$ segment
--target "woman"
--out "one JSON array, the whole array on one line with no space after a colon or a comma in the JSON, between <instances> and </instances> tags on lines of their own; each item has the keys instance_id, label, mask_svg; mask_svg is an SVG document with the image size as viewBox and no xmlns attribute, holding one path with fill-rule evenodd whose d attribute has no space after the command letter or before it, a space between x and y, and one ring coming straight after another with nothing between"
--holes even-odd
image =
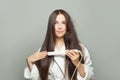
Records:
<instances>
[{"instance_id":1,"label":"woman","mask_svg":"<svg viewBox=\"0 0 120 80\"><path fill-rule=\"evenodd\" d=\"M78 40L77 35L75 31L74 26L70 17L68 13L65 11L61 9L53 11L49 18L47 31L45 39L43 44L41 48L35 53L31 55L27 58L27 61L28 67L26 67L24 72L24 76L26 79L37 80L88 80L92 79L94 74L92 66L91 66L92 64L88 50L85 47L82 43ZM51 55L47 53L51 52L51 51L56 53L62 51L66 51L59 54L64 54L65 52L65 55L54 55L48 56ZM80 52L77 51L79 50ZM83 54L80 54L81 53Z\"/></svg>"}]
</instances>

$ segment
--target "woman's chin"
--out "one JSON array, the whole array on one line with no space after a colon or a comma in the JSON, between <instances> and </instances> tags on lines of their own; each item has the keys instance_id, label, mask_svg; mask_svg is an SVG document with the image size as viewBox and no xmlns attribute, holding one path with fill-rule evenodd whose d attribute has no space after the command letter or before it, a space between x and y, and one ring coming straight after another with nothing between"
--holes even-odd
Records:
<instances>
[{"instance_id":1,"label":"woman's chin","mask_svg":"<svg viewBox=\"0 0 120 80\"><path fill-rule=\"evenodd\" d=\"M62 36L56 36L56 38L60 39L64 37Z\"/></svg>"}]
</instances>

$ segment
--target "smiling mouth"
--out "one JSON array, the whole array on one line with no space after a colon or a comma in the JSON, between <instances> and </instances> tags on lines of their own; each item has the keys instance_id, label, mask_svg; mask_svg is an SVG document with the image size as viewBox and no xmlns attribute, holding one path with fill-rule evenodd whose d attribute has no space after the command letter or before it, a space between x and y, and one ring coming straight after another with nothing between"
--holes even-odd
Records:
<instances>
[{"instance_id":1,"label":"smiling mouth","mask_svg":"<svg viewBox=\"0 0 120 80\"><path fill-rule=\"evenodd\" d=\"M62 33L64 31L57 31L58 33Z\"/></svg>"}]
</instances>

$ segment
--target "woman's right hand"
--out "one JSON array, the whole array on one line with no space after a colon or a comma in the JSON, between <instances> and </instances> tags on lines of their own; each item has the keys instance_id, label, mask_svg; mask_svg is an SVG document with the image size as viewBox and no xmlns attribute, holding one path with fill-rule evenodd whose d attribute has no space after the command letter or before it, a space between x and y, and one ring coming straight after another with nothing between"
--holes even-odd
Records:
<instances>
[{"instance_id":1,"label":"woman's right hand","mask_svg":"<svg viewBox=\"0 0 120 80\"><path fill-rule=\"evenodd\" d=\"M46 57L47 56L47 52L45 51L41 52L37 52L31 55L27 58L27 63L30 70L31 72L32 67L32 63L33 63L37 61Z\"/></svg>"}]
</instances>

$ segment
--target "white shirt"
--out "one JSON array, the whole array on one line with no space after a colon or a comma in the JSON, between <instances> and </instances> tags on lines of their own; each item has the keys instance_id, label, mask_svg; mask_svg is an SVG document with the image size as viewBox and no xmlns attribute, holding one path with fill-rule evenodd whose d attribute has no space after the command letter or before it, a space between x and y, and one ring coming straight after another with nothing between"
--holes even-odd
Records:
<instances>
[{"instance_id":1,"label":"white shirt","mask_svg":"<svg viewBox=\"0 0 120 80\"><path fill-rule=\"evenodd\" d=\"M63 73L64 75L65 72L65 56L55 56L54 59L55 61L51 63L50 67L49 72L51 75L48 75L48 80L62 80L64 77ZM81 45L83 48L85 63L83 64L84 66L85 72L86 74L84 78L80 76L82 75L80 75L78 71L77 75L77 79L80 80L89 80L93 79L94 75L94 70L92 66L92 62L90 56L90 55L86 47L82 44ZM26 79L37 80L41 80L41 78L39 76L39 72L36 65L34 64L33 63L33 67L31 71L32 72L30 72L28 67L25 68L24 72L24 76ZM63 45L60 51L64 51L65 49L65 45ZM59 51L56 49L55 47L55 51ZM56 63L57 61L57 65Z\"/></svg>"}]
</instances>

